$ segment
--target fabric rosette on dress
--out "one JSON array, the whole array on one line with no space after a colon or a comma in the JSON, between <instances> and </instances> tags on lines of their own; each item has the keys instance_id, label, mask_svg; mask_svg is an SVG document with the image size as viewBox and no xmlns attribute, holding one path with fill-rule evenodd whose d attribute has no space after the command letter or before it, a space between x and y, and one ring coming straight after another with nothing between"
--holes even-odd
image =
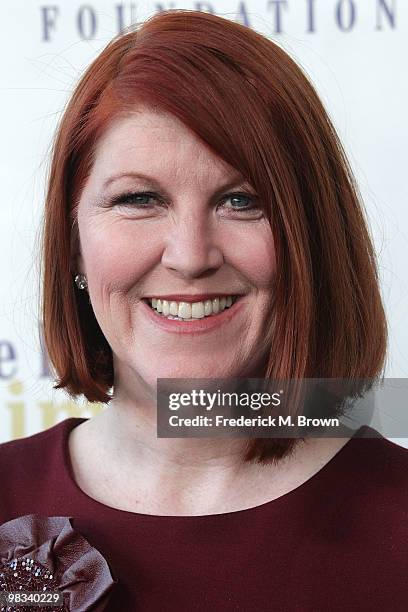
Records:
<instances>
[{"instance_id":1,"label":"fabric rosette on dress","mask_svg":"<svg viewBox=\"0 0 408 612\"><path fill-rule=\"evenodd\" d=\"M67 611L84 612L89 610L101 612L106 608L112 589L116 582L112 576L107 562L98 550L91 546L83 536L73 529L69 518L57 516L49 517L31 514L19 517L0 525L0 592L61 592L64 600L64 607L17 605L0 606L0 610L27 612L42 610L60 612Z\"/></svg>"}]
</instances>

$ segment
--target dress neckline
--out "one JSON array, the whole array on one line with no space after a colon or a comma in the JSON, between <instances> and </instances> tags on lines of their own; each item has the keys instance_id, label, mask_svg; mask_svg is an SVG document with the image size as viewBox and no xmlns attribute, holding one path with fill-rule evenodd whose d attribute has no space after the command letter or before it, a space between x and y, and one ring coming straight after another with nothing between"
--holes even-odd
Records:
<instances>
[{"instance_id":1,"label":"dress neckline","mask_svg":"<svg viewBox=\"0 0 408 612\"><path fill-rule=\"evenodd\" d=\"M124 510L110 506L91 497L80 488L75 479L69 449L69 436L73 428L90 419L81 417L69 417L54 427L60 428L62 447L65 486L70 495L80 500L81 506L107 516L115 520L132 521L139 519L150 522L155 521L159 522L166 521L178 523L187 522L218 521L233 517L239 518L250 517L268 511L282 511L282 508L287 507L300 498L311 489L320 487L325 479L329 483L341 460L345 461L348 454L352 452L362 429L367 430L372 429L367 426L360 427L348 441L315 473L305 481L294 488L278 497L249 508L220 513L193 515L160 515L135 512Z\"/></svg>"}]
</instances>

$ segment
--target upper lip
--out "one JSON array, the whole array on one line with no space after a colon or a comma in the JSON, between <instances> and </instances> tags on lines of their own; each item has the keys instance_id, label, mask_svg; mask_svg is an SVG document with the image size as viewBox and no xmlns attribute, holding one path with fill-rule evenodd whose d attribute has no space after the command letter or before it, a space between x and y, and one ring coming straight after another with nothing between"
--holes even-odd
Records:
<instances>
[{"instance_id":1,"label":"upper lip","mask_svg":"<svg viewBox=\"0 0 408 612\"><path fill-rule=\"evenodd\" d=\"M181 301L188 302L192 303L212 299L218 297L226 297L230 296L232 297L242 295L238 293L231 293L220 292L216 293L196 294L175 294L159 295L145 296L145 299L150 299L155 298L168 301Z\"/></svg>"}]
</instances>

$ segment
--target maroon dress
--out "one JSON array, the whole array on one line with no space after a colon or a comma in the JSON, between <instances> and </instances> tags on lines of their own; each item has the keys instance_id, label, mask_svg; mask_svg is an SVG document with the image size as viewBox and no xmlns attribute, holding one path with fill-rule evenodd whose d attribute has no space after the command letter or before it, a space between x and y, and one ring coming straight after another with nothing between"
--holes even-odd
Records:
<instances>
[{"instance_id":1,"label":"maroon dress","mask_svg":"<svg viewBox=\"0 0 408 612\"><path fill-rule=\"evenodd\" d=\"M55 537L46 525L40 536L47 541L49 559L54 554L54 568L58 566L58 556L64 557L64 571L52 578L73 594L81 576L81 590L97 600L100 593L108 593L106 610L113 612L199 612L259 612L408 611L408 450L380 436L373 438L354 437L316 474L300 486L279 498L249 509L213 515L189 516L156 516L113 509L87 496L74 481L68 450L68 433L86 419L70 418L41 433L0 445L0 564L28 550L32 556L44 550L37 533L34 547L30 539L35 517L69 517L49 524L60 534ZM75 610L100 609L85 597ZM102 581L103 559L112 576L112 585ZM13 548L13 537L25 540ZM67 558L76 568L66 569ZM69 547L76 537L82 541ZM7 523L20 517L21 523Z\"/></svg>"}]
</instances>

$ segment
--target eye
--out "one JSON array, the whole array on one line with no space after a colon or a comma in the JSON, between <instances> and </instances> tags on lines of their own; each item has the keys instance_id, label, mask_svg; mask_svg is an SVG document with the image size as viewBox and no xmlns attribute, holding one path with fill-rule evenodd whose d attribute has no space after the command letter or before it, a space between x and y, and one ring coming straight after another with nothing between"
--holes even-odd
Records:
<instances>
[{"instance_id":1,"label":"eye","mask_svg":"<svg viewBox=\"0 0 408 612\"><path fill-rule=\"evenodd\" d=\"M246 214L259 214L261 210L257 197L255 195L251 195L247 193L231 193L223 197L222 201L224 204L224 209L225 207L228 211L237 212L242 212ZM228 201L231 203L231 206L225 206Z\"/></svg>"},{"instance_id":2,"label":"eye","mask_svg":"<svg viewBox=\"0 0 408 612\"><path fill-rule=\"evenodd\" d=\"M159 201L157 194L141 191L143 192L131 192L119 195L112 199L112 205L129 205L135 208L141 208L143 209L151 207L151 200Z\"/></svg>"},{"instance_id":3,"label":"eye","mask_svg":"<svg viewBox=\"0 0 408 612\"><path fill-rule=\"evenodd\" d=\"M259 218L262 214L262 209L256 196L248 193L241 192L226 194L221 200L221 206L228 215L239 213L249 216ZM122 206L137 210L152 210L157 204L162 206L163 200L159 195L153 192L143 191L137 192L129 192L118 195L111 199L110 206Z\"/></svg>"}]
</instances>

